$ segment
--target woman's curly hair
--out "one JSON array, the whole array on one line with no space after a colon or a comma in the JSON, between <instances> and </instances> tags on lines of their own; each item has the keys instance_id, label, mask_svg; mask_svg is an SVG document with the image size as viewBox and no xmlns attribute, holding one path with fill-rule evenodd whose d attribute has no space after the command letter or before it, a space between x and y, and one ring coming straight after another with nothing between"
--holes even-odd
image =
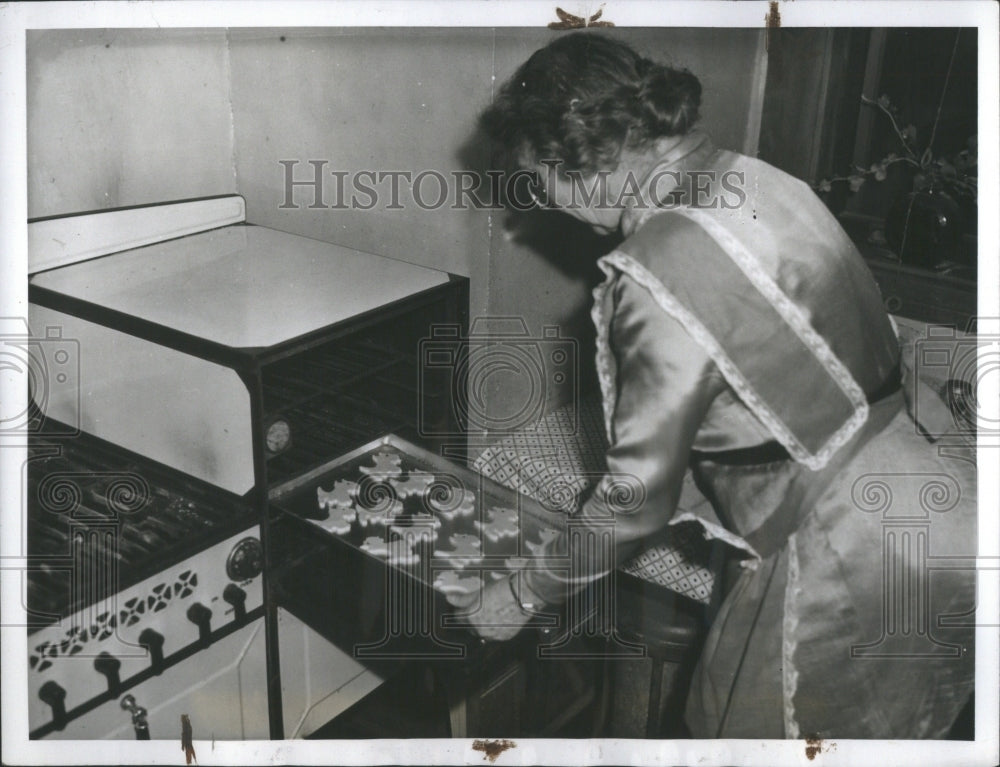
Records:
<instances>
[{"instance_id":1,"label":"woman's curly hair","mask_svg":"<svg viewBox=\"0 0 1000 767\"><path fill-rule=\"evenodd\" d=\"M541 160L561 160L563 170L578 170L588 173L616 168L623 148L641 148L661 137L686 134L697 120L702 88L697 78L686 70L674 69L641 56L627 45L602 34L580 32L562 36L533 54L500 89L492 105L480 116L480 125L505 156L524 168Z\"/></svg>"}]
</instances>

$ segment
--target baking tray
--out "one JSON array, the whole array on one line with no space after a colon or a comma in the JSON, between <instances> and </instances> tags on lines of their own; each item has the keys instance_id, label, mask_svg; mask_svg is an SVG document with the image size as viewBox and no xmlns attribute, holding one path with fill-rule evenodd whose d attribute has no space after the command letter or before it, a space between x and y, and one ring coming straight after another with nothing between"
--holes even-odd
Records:
<instances>
[{"instance_id":1,"label":"baking tray","mask_svg":"<svg viewBox=\"0 0 1000 767\"><path fill-rule=\"evenodd\" d=\"M565 512L547 510L535 501L480 474L418 446L394 434L387 434L271 490L269 497L272 509L307 524L310 536L350 550L369 559L384 562L389 569L401 571L442 593L453 607L471 607L479 597L470 585L458 589L459 584L474 584L476 576L484 586L513 572L543 566L538 550L544 540L565 524ZM327 512L321 509L317 490L332 491L338 481L355 483L352 506L358 514L347 529L331 530ZM361 467L375 467L378 455L399 457L399 476L365 475ZM516 521L516 534L496 538L495 509L502 509ZM399 488L415 476L431 476L427 487L404 498ZM466 491L475 495L471 513L452 515L456 500ZM568 568L568 559L557 552L545 560L545 566L556 570ZM394 547L392 554L371 552L375 538ZM362 516L381 519L363 525Z\"/></svg>"}]
</instances>

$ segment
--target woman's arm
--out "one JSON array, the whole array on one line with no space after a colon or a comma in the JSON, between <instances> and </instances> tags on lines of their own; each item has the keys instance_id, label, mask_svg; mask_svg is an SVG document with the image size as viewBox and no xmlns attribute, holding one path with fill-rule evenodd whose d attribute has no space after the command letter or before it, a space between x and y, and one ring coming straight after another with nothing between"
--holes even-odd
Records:
<instances>
[{"instance_id":1,"label":"woman's arm","mask_svg":"<svg viewBox=\"0 0 1000 767\"><path fill-rule=\"evenodd\" d=\"M694 342L680 324L661 309L646 290L625 275L619 275L613 294L614 305L609 340L617 365L617 398L614 404L610 445L607 455L608 472L574 519L600 521L603 527L611 516L614 520L615 567L632 555L645 537L666 525L675 510L693 441L712 401L726 385L713 362L699 345ZM585 551L573 551L578 579L571 583L567 574L545 569L527 571L521 580L526 587L522 602L560 603L591 580L601 577L610 569L590 560ZM497 639L511 637L523 621L505 581L488 587L482 610L476 615L482 635ZM615 493L604 492L609 485L639 485L645 501L629 512L616 508ZM568 538L565 532L545 547L545 554L566 556Z\"/></svg>"},{"instance_id":2,"label":"woman's arm","mask_svg":"<svg viewBox=\"0 0 1000 767\"><path fill-rule=\"evenodd\" d=\"M632 556L644 538L665 526L675 511L694 438L713 400L726 386L711 359L674 318L665 313L646 290L626 275L620 276L614 289L614 313L608 338L617 364L617 398L613 410L611 439L607 455L607 473L574 519L604 521L614 517L615 567ZM565 576L546 570L531 571L525 579L529 588L544 602L561 602L585 583L606 574L608 568L598 570L584 559L586 552L570 552L578 558L576 569L582 576L579 583L570 583ZM644 500L641 505L621 507L607 488L637 487ZM551 552L566 552L565 539L551 543Z\"/></svg>"}]
</instances>

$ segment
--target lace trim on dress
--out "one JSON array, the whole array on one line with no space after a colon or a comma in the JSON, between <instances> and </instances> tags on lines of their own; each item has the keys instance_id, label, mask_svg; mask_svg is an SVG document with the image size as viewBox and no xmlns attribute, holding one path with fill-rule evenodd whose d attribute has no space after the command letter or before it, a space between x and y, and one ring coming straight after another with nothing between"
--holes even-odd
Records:
<instances>
[{"instance_id":1,"label":"lace trim on dress","mask_svg":"<svg viewBox=\"0 0 1000 767\"><path fill-rule=\"evenodd\" d=\"M593 302L591 314L596 329L596 367L601 390L605 423L609 444L614 444L613 417L617 399L617 387L615 378L613 353L610 346L610 319L604 310L607 293L613 286L619 271L627 274L652 293L663 309L680 321L696 340L706 345L692 328L665 305L654 290L657 284L667 302L672 301L679 312L686 311L668 295L660 282L647 272L648 278L644 279L637 278L635 269L624 268L624 262L618 256L631 261L630 256L616 251L599 260L598 264L606 276L605 280L593 290ZM737 535L691 512L681 512L673 517L669 524L692 521L698 523L703 529L706 539L718 539L749 554L751 558L743 561L746 567L755 568L760 557L753 547ZM714 339L702 328L705 335L714 344ZM632 260L637 269L642 270L642 266ZM691 317L691 322L698 322Z\"/></svg>"},{"instance_id":2,"label":"lace trim on dress","mask_svg":"<svg viewBox=\"0 0 1000 767\"><path fill-rule=\"evenodd\" d=\"M764 270L758 261L736 237L717 221L701 211L678 207L671 211L685 216L703 228L720 246L775 309L817 359L847 397L854 409L853 415L842 424L815 454L811 454L759 396L753 393L747 381L726 356L726 368L715 356L710 347L706 346L728 381L746 403L796 461L815 471L823 468L835 452L854 436L868 418L869 409L866 396L847 368L836 356L825 340L815 330L803 312L782 290ZM653 209L642 212L633 225L636 230L653 214L666 211ZM617 251L606 257L621 255L633 261L637 268L647 270L625 254ZM659 280L647 271L648 277L660 285L662 293L665 289ZM720 345L713 340L713 347L725 358ZM698 323L701 335L711 337L707 330ZM681 321L697 340L701 340L683 320ZM726 370L737 372L733 379Z\"/></svg>"},{"instance_id":3,"label":"lace trim on dress","mask_svg":"<svg viewBox=\"0 0 1000 767\"><path fill-rule=\"evenodd\" d=\"M792 456L813 468L809 462L811 458L805 449L759 395L707 328L671 294L667 290L662 282L631 256L621 251L614 251L601 259L599 263L611 265L625 273L647 290L662 309L680 322L685 329L706 351L743 402L789 451Z\"/></svg>"},{"instance_id":4,"label":"lace trim on dress","mask_svg":"<svg viewBox=\"0 0 1000 767\"><path fill-rule=\"evenodd\" d=\"M684 511L674 515L667 525L675 525L687 522L695 522L702 527L706 539L717 539L748 553L752 559L744 561L744 566L750 569L756 569L760 556L753 547L742 538L721 526L717 525L690 511Z\"/></svg>"},{"instance_id":5,"label":"lace trim on dress","mask_svg":"<svg viewBox=\"0 0 1000 767\"><path fill-rule=\"evenodd\" d=\"M608 443L613 443L613 414L617 399L615 376L612 368L613 360L609 339L610 317L605 315L604 306L608 291L613 287L616 275L615 270L599 260L599 264L607 278L592 290L593 300L591 316L596 332L596 370L602 395L602 406Z\"/></svg>"},{"instance_id":6,"label":"lace trim on dress","mask_svg":"<svg viewBox=\"0 0 1000 767\"><path fill-rule=\"evenodd\" d=\"M618 275L618 265L610 258L615 252L597 262L607 278L593 290L594 302L590 314L597 332L597 378L601 387L601 401L604 411L604 426L607 431L609 444L614 444L614 419L615 405L618 400L618 388L615 380L614 359L610 341L610 318L604 310L608 292L613 288ZM750 555L751 559L745 561L747 567L755 568L760 556L751 545L735 534L689 511L685 511L675 515L668 524L674 525L683 522L697 522L702 528L706 539L716 538ZM624 268L622 272L628 273Z\"/></svg>"},{"instance_id":7,"label":"lace trim on dress","mask_svg":"<svg viewBox=\"0 0 1000 767\"><path fill-rule=\"evenodd\" d=\"M814 470L823 468L835 452L853 437L868 418L869 408L866 395L849 370L835 354L826 341L814 328L801 308L792 301L764 269L744 244L718 222L702 211L685 208L678 211L703 227L720 245L772 305L805 345L824 366L834 381L851 402L855 411L812 457L802 448L804 454L802 462Z\"/></svg>"},{"instance_id":8,"label":"lace trim on dress","mask_svg":"<svg viewBox=\"0 0 1000 767\"><path fill-rule=\"evenodd\" d=\"M800 591L799 578L799 567L796 536L793 532L788 541L788 559L787 580L784 598L782 637L782 663L783 707L785 738L798 739L801 734L795 717L794 698L797 690L798 672L794 665L794 654L796 647L795 635L798 625L797 598Z\"/></svg>"}]
</instances>

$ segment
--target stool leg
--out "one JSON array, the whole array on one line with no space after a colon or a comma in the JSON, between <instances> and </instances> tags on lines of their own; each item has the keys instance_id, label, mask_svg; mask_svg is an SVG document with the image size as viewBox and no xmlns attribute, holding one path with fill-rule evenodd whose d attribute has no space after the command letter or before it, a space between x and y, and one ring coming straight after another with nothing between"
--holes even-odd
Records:
<instances>
[{"instance_id":1,"label":"stool leg","mask_svg":"<svg viewBox=\"0 0 1000 767\"><path fill-rule=\"evenodd\" d=\"M655 738L659 735L660 725L660 705L663 670L663 662L654 656L651 660L653 665L650 676L650 684L646 728L646 738Z\"/></svg>"},{"instance_id":2,"label":"stool leg","mask_svg":"<svg viewBox=\"0 0 1000 767\"><path fill-rule=\"evenodd\" d=\"M611 659L605 659L601 665L601 669L595 684L599 685L597 693L597 703L595 710L592 729L595 737L604 737L608 726L610 709L613 691L611 668Z\"/></svg>"},{"instance_id":3,"label":"stool leg","mask_svg":"<svg viewBox=\"0 0 1000 767\"><path fill-rule=\"evenodd\" d=\"M437 681L444 689L449 721L449 737L456 738L467 738L470 730L469 725L469 719L474 717L469 710L469 687L465 673L453 672L447 674L439 675Z\"/></svg>"},{"instance_id":4,"label":"stool leg","mask_svg":"<svg viewBox=\"0 0 1000 767\"><path fill-rule=\"evenodd\" d=\"M664 702L664 712L669 718L661 733L662 737L668 738L689 737L684 720L685 707L694 675L694 670L697 660L697 652L689 651L684 658L679 658L667 684L668 693Z\"/></svg>"}]
</instances>

